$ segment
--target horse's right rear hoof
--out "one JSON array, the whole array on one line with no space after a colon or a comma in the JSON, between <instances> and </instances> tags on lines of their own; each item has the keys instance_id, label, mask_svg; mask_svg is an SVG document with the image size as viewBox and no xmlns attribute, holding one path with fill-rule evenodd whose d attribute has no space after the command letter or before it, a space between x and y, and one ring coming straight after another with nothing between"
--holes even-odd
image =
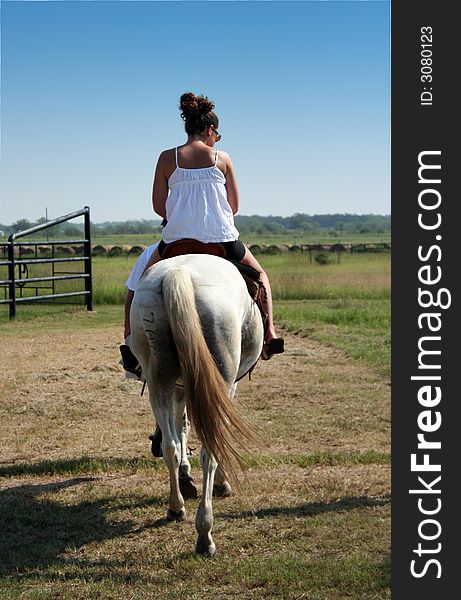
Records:
<instances>
[{"instance_id":1,"label":"horse's right rear hoof","mask_svg":"<svg viewBox=\"0 0 461 600\"><path fill-rule=\"evenodd\" d=\"M229 483L227 482L222 483L224 484L214 484L213 489L213 496L216 497L228 497L232 495L233 493L232 489Z\"/></svg>"},{"instance_id":2,"label":"horse's right rear hoof","mask_svg":"<svg viewBox=\"0 0 461 600\"><path fill-rule=\"evenodd\" d=\"M199 536L196 546L196 552L197 554L211 558L215 554L216 550L216 546L209 534L204 536Z\"/></svg>"},{"instance_id":3,"label":"horse's right rear hoof","mask_svg":"<svg viewBox=\"0 0 461 600\"><path fill-rule=\"evenodd\" d=\"M185 508L182 508L179 512L171 510L173 509L168 509L167 514L167 520L170 521L182 521L185 519L186 513Z\"/></svg>"},{"instance_id":4,"label":"horse's right rear hoof","mask_svg":"<svg viewBox=\"0 0 461 600\"><path fill-rule=\"evenodd\" d=\"M184 477L179 477L179 483L180 491L184 499L193 499L197 498L198 493L196 485L194 479L190 476L186 476Z\"/></svg>"}]
</instances>

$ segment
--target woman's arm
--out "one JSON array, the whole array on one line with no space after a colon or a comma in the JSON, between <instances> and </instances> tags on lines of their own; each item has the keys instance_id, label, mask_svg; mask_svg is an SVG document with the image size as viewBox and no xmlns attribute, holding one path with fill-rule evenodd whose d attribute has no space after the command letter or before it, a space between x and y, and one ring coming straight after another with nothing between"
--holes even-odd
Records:
<instances>
[{"instance_id":1,"label":"woman's arm","mask_svg":"<svg viewBox=\"0 0 461 600\"><path fill-rule=\"evenodd\" d=\"M168 179L165 173L165 157L166 152L162 152L159 157L156 168L153 185L152 198L153 208L156 213L163 218L166 218L166 202L168 195Z\"/></svg>"},{"instance_id":2,"label":"woman's arm","mask_svg":"<svg viewBox=\"0 0 461 600\"><path fill-rule=\"evenodd\" d=\"M226 169L225 173L228 201L234 215L238 212L239 208L239 195L236 177L234 167L229 155L225 154L225 165Z\"/></svg>"}]
</instances>

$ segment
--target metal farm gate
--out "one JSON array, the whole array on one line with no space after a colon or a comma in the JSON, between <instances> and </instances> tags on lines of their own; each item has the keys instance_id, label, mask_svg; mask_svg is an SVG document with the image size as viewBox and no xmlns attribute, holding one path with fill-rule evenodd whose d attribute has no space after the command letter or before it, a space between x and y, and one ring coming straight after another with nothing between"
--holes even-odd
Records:
<instances>
[{"instance_id":1,"label":"metal farm gate","mask_svg":"<svg viewBox=\"0 0 461 600\"><path fill-rule=\"evenodd\" d=\"M7 242L0 242L0 267L7 267L7 279L0 279L0 293L3 289L3 298L0 298L0 304L9 304L9 313L10 319L15 318L17 303L32 302L54 302L56 298L65 299L60 303L66 303L67 298L84 296L87 310L93 310L92 276L90 218L90 210L88 206L80 210L16 233L10 235ZM83 239L24 241L17 240L82 216L84 217L84 228ZM82 280L82 290L56 293L56 283L68 280ZM36 265L50 265L50 274L29 277L29 269ZM79 271L58 270L68 263L81 263L83 268Z\"/></svg>"}]
</instances>

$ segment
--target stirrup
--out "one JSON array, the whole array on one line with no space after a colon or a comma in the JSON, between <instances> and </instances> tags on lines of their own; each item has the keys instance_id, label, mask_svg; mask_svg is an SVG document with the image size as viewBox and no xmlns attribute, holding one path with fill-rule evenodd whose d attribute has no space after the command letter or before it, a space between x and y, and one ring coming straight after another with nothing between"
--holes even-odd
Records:
<instances>
[{"instance_id":1,"label":"stirrup","mask_svg":"<svg viewBox=\"0 0 461 600\"><path fill-rule=\"evenodd\" d=\"M264 343L261 358L264 360L268 360L275 354L280 354L284 352L284 338L272 338L268 344Z\"/></svg>"},{"instance_id":2,"label":"stirrup","mask_svg":"<svg viewBox=\"0 0 461 600\"><path fill-rule=\"evenodd\" d=\"M122 359L122 365L124 369L128 372L133 374L140 379L142 374L142 369L137 359L132 352L129 346L125 344L119 346Z\"/></svg>"}]
</instances>

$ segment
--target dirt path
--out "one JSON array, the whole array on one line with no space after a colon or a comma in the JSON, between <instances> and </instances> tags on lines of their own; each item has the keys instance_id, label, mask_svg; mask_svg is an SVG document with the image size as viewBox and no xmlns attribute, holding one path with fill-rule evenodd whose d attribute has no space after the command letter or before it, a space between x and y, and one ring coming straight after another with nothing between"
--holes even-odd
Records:
<instances>
[{"instance_id":1,"label":"dirt path","mask_svg":"<svg viewBox=\"0 0 461 600\"><path fill-rule=\"evenodd\" d=\"M138 382L126 381L119 361L120 328L107 327L92 331L84 330L77 333L55 332L27 337L3 340L0 386L1 404L0 434L3 444L1 464L87 455L149 457L148 435L154 426L147 394L140 396L141 386ZM248 378L239 383L237 399L248 419L263 432L272 449L278 453L337 451L389 451L390 409L388 382L359 362L349 358L339 351L309 339L286 333L286 353L258 364L249 382Z\"/></svg>"}]
</instances>

